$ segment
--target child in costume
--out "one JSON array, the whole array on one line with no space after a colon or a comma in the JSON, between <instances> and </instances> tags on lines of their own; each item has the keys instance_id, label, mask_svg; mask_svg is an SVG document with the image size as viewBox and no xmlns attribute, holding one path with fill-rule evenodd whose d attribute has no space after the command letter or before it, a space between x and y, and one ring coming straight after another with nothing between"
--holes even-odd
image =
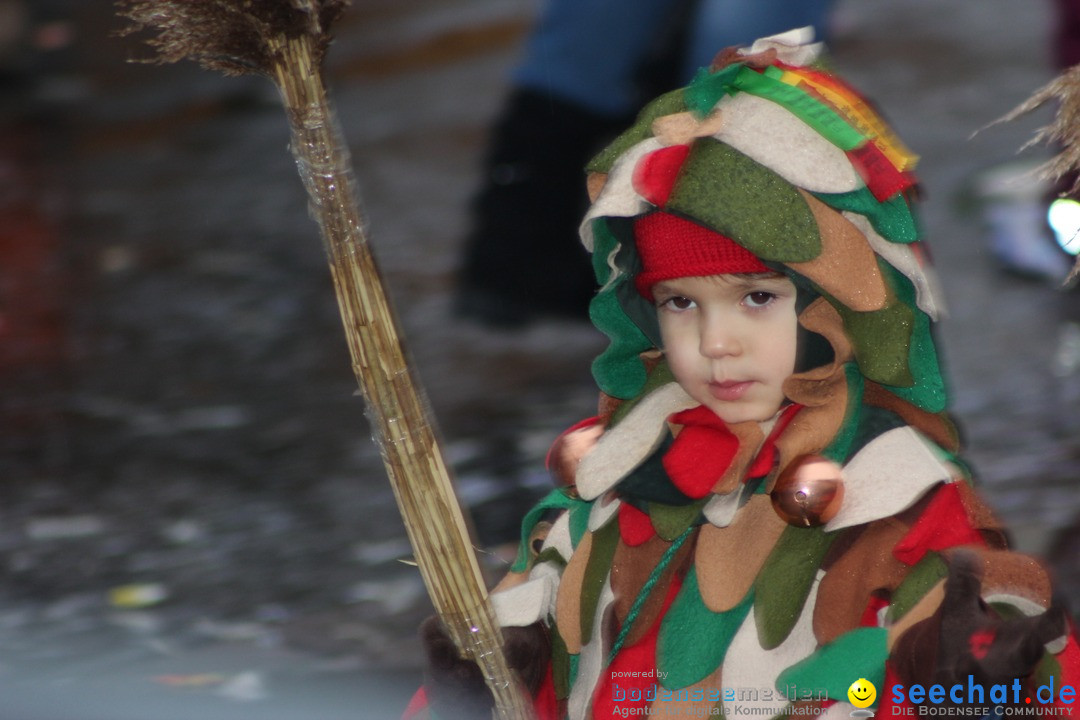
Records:
<instances>
[{"instance_id":1,"label":"child in costume","mask_svg":"<svg viewBox=\"0 0 1080 720\"><path fill-rule=\"evenodd\" d=\"M1048 709L1073 702L1056 691L1080 681L1080 651L1040 564L1007 548L1002 527L975 492L950 419L931 328L942 312L940 293L912 214L914 158L860 95L817 64L820 49L801 30L723 53L687 87L660 97L588 168L592 206L581 227L601 288L591 307L592 320L612 341L592 368L602 391L601 413L565 434L552 450L551 464L564 483L527 515L518 560L491 598L505 633L509 663L521 670L542 718L815 714L841 719L868 705L880 716L901 713L898 704L1024 705L1040 685L1053 685ZM458 659L436 620L422 628L430 663L425 688L434 718L484 718L490 703L475 665ZM933 702L913 688L937 685L945 695Z\"/></svg>"}]
</instances>

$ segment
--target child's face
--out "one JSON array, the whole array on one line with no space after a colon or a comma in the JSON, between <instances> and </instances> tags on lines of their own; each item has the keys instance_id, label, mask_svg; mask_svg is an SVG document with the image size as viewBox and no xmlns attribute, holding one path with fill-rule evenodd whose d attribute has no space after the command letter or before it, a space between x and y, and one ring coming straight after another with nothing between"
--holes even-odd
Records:
<instances>
[{"instance_id":1,"label":"child's face","mask_svg":"<svg viewBox=\"0 0 1080 720\"><path fill-rule=\"evenodd\" d=\"M797 319L795 310L796 290L791 281L784 276L736 275L714 275L705 277L685 277L659 282L653 288L665 356L677 382L694 399L710 409L727 423L767 420L777 413L785 399L781 385L794 371L796 360Z\"/></svg>"}]
</instances>

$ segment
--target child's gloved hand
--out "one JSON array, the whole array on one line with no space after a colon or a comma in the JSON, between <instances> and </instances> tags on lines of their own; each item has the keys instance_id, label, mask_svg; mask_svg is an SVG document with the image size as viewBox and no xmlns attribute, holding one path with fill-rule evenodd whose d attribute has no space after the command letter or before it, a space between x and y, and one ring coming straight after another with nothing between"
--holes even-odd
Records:
<instances>
[{"instance_id":1,"label":"child's gloved hand","mask_svg":"<svg viewBox=\"0 0 1080 720\"><path fill-rule=\"evenodd\" d=\"M947 687L959 682L966 683L969 675L986 687L1030 675L1042 657L1046 644L1066 634L1068 630L1065 610L1057 605L1040 615L1004 620L985 609L980 599L981 581L977 558L969 552L957 552L952 558L942 606L941 625L935 681Z\"/></svg>"},{"instance_id":2,"label":"child's gloved hand","mask_svg":"<svg viewBox=\"0 0 1080 720\"><path fill-rule=\"evenodd\" d=\"M1047 643L1067 634L1068 626L1064 609L1056 605L1038 616L1002 619L981 602L981 581L978 558L969 552L958 551L952 554L944 598L936 615L912 626L898 642L893 654L898 672L910 683L919 683L926 687L937 683L947 688L957 684L967 686L969 674L974 683L988 688L996 684L1011 685L1014 679L1030 676L1042 657ZM936 663L927 661L936 657Z\"/></svg>"},{"instance_id":3,"label":"child's gloved hand","mask_svg":"<svg viewBox=\"0 0 1080 720\"><path fill-rule=\"evenodd\" d=\"M429 704L441 720L480 720L491 717L494 703L479 667L475 662L460 657L456 647L437 616L431 616L421 624L420 635L427 659L424 683ZM508 665L517 672L528 691L535 695L546 673L550 658L550 645L546 629L540 623L523 627L501 627Z\"/></svg>"}]
</instances>

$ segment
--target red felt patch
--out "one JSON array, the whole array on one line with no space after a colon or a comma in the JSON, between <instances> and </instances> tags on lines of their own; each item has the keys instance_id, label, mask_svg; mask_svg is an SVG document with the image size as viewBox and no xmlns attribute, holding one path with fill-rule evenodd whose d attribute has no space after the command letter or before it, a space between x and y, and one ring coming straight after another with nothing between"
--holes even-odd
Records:
<instances>
[{"instance_id":1,"label":"red felt patch","mask_svg":"<svg viewBox=\"0 0 1080 720\"><path fill-rule=\"evenodd\" d=\"M875 198L879 201L884 201L909 188L915 184L913 176L909 173L900 172L873 142L867 141L857 148L846 153L853 166L860 175Z\"/></svg>"},{"instance_id":2,"label":"red felt patch","mask_svg":"<svg viewBox=\"0 0 1080 720\"><path fill-rule=\"evenodd\" d=\"M732 463L740 445L738 439L715 413L703 406L673 414L671 422L684 426L662 460L663 466L673 484L688 497L698 499L706 496Z\"/></svg>"},{"instance_id":3,"label":"red felt patch","mask_svg":"<svg viewBox=\"0 0 1080 720\"><path fill-rule=\"evenodd\" d=\"M639 160L632 174L632 184L635 191L649 202L658 207L664 207L669 199L679 173L690 151L690 145L674 145L651 152Z\"/></svg>"},{"instance_id":4,"label":"red felt patch","mask_svg":"<svg viewBox=\"0 0 1080 720\"><path fill-rule=\"evenodd\" d=\"M996 635L996 629L989 627L974 632L968 639L970 652L975 659L981 660L985 658L988 653Z\"/></svg>"},{"instance_id":5,"label":"red felt patch","mask_svg":"<svg viewBox=\"0 0 1080 720\"><path fill-rule=\"evenodd\" d=\"M774 427L747 472L747 478L754 478L766 475L773 470L776 460L776 440L783 432L797 413L804 406L797 404L793 404L788 406L783 410Z\"/></svg>"},{"instance_id":6,"label":"red felt patch","mask_svg":"<svg viewBox=\"0 0 1080 720\"><path fill-rule=\"evenodd\" d=\"M886 598L875 595L871 595L860 621L860 625L864 627L876 627L880 625L878 619L880 610L890 604Z\"/></svg>"},{"instance_id":7,"label":"red felt patch","mask_svg":"<svg viewBox=\"0 0 1080 720\"><path fill-rule=\"evenodd\" d=\"M421 686L414 694L404 711L401 720L417 720L423 716L422 713L427 710L428 706L425 688Z\"/></svg>"},{"instance_id":8,"label":"red felt patch","mask_svg":"<svg viewBox=\"0 0 1080 720\"><path fill-rule=\"evenodd\" d=\"M884 685L878 689L879 706L875 717L882 718L905 717L915 716L914 707L905 692L903 696L905 700L898 707L893 701L894 693L884 691L888 689L893 688L904 683L895 672L891 663L887 661L885 667Z\"/></svg>"},{"instance_id":9,"label":"red felt patch","mask_svg":"<svg viewBox=\"0 0 1080 720\"><path fill-rule=\"evenodd\" d=\"M981 534L973 528L963 506L956 483L949 483L939 488L928 506L915 523L893 549L893 556L910 567L919 562L928 551L937 551L963 545L976 545L985 546L985 542Z\"/></svg>"},{"instance_id":10,"label":"red felt patch","mask_svg":"<svg viewBox=\"0 0 1080 720\"><path fill-rule=\"evenodd\" d=\"M657 686L656 669L656 649L661 622L682 585L681 578L675 577L671 583L661 611L647 633L635 644L621 649L607 669L594 693L592 717L596 720L609 720L615 717L644 716L655 698Z\"/></svg>"},{"instance_id":11,"label":"red felt patch","mask_svg":"<svg viewBox=\"0 0 1080 720\"><path fill-rule=\"evenodd\" d=\"M552 667L549 663L547 672L534 700L537 720L560 720L561 716L560 709L560 703L557 698L555 690Z\"/></svg>"},{"instance_id":12,"label":"red felt patch","mask_svg":"<svg viewBox=\"0 0 1080 720\"><path fill-rule=\"evenodd\" d=\"M624 543L632 547L641 545L650 539L655 534L655 530L648 515L630 504L624 502L619 509L618 519L620 535Z\"/></svg>"}]
</instances>

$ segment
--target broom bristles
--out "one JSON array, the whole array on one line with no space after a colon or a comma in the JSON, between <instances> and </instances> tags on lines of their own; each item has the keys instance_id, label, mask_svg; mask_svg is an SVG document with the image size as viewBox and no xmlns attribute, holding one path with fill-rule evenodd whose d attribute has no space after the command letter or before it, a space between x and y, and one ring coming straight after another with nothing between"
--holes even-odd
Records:
<instances>
[{"instance_id":1,"label":"broom bristles","mask_svg":"<svg viewBox=\"0 0 1080 720\"><path fill-rule=\"evenodd\" d=\"M155 55L142 61L154 63L172 63L185 59L193 60L206 68L232 75L256 73L270 75L279 53L266 41L273 37L295 38L305 34L311 38L316 62L321 62L332 39L330 28L349 4L349 0L116 0L117 13L132 23L118 32L121 36L150 31L156 33L145 42L155 50Z\"/></svg>"},{"instance_id":2,"label":"broom bristles","mask_svg":"<svg viewBox=\"0 0 1080 720\"><path fill-rule=\"evenodd\" d=\"M1037 90L1032 96L994 123L1008 122L1030 113L1053 101L1058 101L1058 108L1051 122L1037 130L1033 137L1019 149L1023 150L1040 144L1055 145L1060 149L1053 157L1039 168L1039 174L1048 179L1056 181L1070 174L1080 171L1080 64L1067 70L1053 80ZM1069 194L1076 194L1080 189L1080 172L1068 191Z\"/></svg>"}]
</instances>

